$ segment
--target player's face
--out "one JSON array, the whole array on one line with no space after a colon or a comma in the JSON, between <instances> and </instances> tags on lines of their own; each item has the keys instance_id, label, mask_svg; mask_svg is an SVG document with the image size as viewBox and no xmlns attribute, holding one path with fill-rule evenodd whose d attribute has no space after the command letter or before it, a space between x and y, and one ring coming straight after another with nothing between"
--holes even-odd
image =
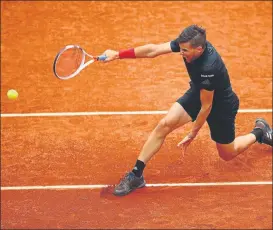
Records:
<instances>
[{"instance_id":1,"label":"player's face","mask_svg":"<svg viewBox=\"0 0 273 230\"><path fill-rule=\"evenodd\" d=\"M179 44L180 48L180 54L186 61L187 62L189 63L195 60L196 59L202 54L203 50L200 46L195 48L193 48L189 42L185 42L187 43L181 43Z\"/></svg>"}]
</instances>

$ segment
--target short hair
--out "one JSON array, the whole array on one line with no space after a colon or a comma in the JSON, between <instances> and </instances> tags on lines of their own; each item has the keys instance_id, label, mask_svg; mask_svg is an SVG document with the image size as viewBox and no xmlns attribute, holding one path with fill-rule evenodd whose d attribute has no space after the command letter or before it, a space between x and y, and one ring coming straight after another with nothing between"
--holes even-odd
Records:
<instances>
[{"instance_id":1,"label":"short hair","mask_svg":"<svg viewBox=\"0 0 273 230\"><path fill-rule=\"evenodd\" d=\"M188 42L192 45L191 46L195 48L199 46L203 46L201 47L204 48L206 43L206 30L203 28L196 25L191 25L184 29L177 39L178 43L184 43Z\"/></svg>"}]
</instances>

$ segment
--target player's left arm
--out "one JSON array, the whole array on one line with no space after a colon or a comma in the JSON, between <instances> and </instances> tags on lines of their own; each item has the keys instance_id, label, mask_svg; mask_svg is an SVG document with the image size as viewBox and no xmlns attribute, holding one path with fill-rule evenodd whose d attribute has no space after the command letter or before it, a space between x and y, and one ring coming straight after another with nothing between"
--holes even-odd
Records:
<instances>
[{"instance_id":1,"label":"player's left arm","mask_svg":"<svg viewBox=\"0 0 273 230\"><path fill-rule=\"evenodd\" d=\"M212 106L214 94L214 90L210 90L202 89L200 91L200 95L201 107L200 111L197 117L195 122L194 122L192 130L190 134L191 137L195 137L205 122L207 118L210 113Z\"/></svg>"}]
</instances>

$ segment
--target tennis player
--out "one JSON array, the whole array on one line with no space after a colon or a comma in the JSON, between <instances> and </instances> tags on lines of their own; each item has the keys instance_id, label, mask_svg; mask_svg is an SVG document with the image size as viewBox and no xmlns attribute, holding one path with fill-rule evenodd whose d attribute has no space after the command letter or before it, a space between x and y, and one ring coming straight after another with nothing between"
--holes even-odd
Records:
<instances>
[{"instance_id":1,"label":"tennis player","mask_svg":"<svg viewBox=\"0 0 273 230\"><path fill-rule=\"evenodd\" d=\"M219 54L210 42L206 40L206 30L196 25L191 25L183 30L179 37L169 42L158 44L149 44L121 51L107 50L103 53L107 56L106 63L117 59L136 58L153 58L157 56L174 52L179 52L186 67L190 78L189 89L173 104L165 117L161 119L145 143L131 172L127 173L114 190L114 195L123 196L138 188L144 187L146 183L143 176L143 171L147 163L159 150L167 135L177 128L182 126L189 122L193 122L192 129L178 145L185 153L187 148L194 139L205 122L209 124L211 139L215 142L219 155L223 160L228 161L239 155L256 142L272 146L272 130L264 119L260 118L256 119L253 130L249 133L235 138L235 120L239 105L239 100L232 88L228 72L224 63Z\"/></svg>"}]
</instances>

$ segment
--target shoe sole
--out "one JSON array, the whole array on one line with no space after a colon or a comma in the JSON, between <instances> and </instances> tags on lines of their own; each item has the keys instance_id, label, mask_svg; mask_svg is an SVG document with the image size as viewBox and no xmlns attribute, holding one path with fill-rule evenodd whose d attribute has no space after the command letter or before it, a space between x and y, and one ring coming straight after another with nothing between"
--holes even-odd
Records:
<instances>
[{"instance_id":1,"label":"shoe sole","mask_svg":"<svg viewBox=\"0 0 273 230\"><path fill-rule=\"evenodd\" d=\"M123 196L127 195L137 189L139 189L145 187L146 183L145 180L141 185L137 187L132 189L125 193L115 193L115 192L114 190L113 195L118 196Z\"/></svg>"}]
</instances>

